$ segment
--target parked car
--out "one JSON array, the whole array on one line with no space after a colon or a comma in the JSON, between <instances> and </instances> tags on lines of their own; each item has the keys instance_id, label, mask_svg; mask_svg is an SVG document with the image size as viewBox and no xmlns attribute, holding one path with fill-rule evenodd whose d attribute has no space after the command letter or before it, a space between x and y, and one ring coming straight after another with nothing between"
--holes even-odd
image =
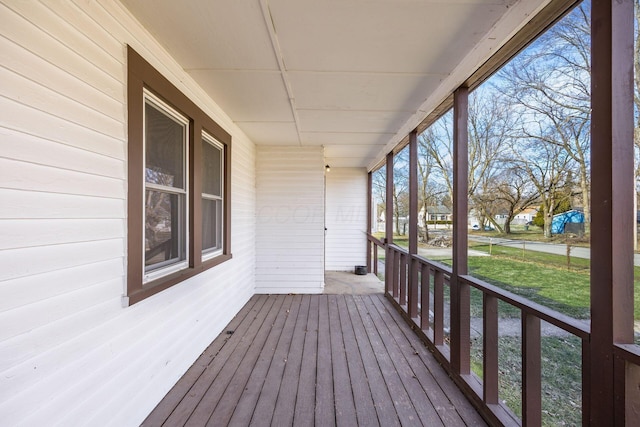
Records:
<instances>
[{"instance_id":1,"label":"parked car","mask_svg":"<svg viewBox=\"0 0 640 427\"><path fill-rule=\"evenodd\" d=\"M495 229L491 226L485 226L484 229L484 231L494 231Z\"/></svg>"},{"instance_id":2,"label":"parked car","mask_svg":"<svg viewBox=\"0 0 640 427\"><path fill-rule=\"evenodd\" d=\"M472 226L472 230L480 230L480 226L477 224L473 224Z\"/></svg>"}]
</instances>

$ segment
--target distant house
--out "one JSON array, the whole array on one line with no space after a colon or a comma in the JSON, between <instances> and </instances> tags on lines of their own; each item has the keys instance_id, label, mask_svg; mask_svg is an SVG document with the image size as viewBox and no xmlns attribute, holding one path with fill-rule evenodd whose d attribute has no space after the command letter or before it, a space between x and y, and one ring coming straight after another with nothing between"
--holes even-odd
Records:
<instances>
[{"instance_id":1,"label":"distant house","mask_svg":"<svg viewBox=\"0 0 640 427\"><path fill-rule=\"evenodd\" d=\"M524 210L514 217L512 224L516 224L520 225L525 224L531 222L536 215L539 209L532 207Z\"/></svg>"},{"instance_id":2,"label":"distant house","mask_svg":"<svg viewBox=\"0 0 640 427\"><path fill-rule=\"evenodd\" d=\"M428 221L452 221L453 217L451 210L445 206L441 205L436 206L427 206L426 213L424 208L420 210L419 215L419 223L423 225L425 220Z\"/></svg>"}]
</instances>

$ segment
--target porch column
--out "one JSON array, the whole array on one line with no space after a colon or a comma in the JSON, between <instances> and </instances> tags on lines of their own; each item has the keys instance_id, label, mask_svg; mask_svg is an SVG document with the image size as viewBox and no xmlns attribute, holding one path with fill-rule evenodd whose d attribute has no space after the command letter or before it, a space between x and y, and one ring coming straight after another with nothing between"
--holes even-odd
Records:
<instances>
[{"instance_id":1,"label":"porch column","mask_svg":"<svg viewBox=\"0 0 640 427\"><path fill-rule=\"evenodd\" d=\"M391 252L389 245L393 243L393 164L394 156L392 151L386 155L386 185L385 218L385 244L386 248L385 265L385 291L389 293L392 289L393 271L393 264L390 262L392 258Z\"/></svg>"},{"instance_id":2,"label":"porch column","mask_svg":"<svg viewBox=\"0 0 640 427\"><path fill-rule=\"evenodd\" d=\"M367 211L366 230L367 235L372 232L372 217L373 213L372 202L372 172L368 172L367 177ZM370 273L372 272L372 244L367 237L366 248L366 262L367 272ZM373 260L373 262L377 262L377 260Z\"/></svg>"},{"instance_id":3,"label":"porch column","mask_svg":"<svg viewBox=\"0 0 640 427\"><path fill-rule=\"evenodd\" d=\"M409 226L409 279L408 312L409 316L415 319L418 315L418 263L410 256L418 254L418 166L417 131L413 130L409 135L409 217L410 221Z\"/></svg>"},{"instance_id":4,"label":"porch column","mask_svg":"<svg viewBox=\"0 0 640 427\"><path fill-rule=\"evenodd\" d=\"M613 343L633 343L633 229L635 222L633 200L634 184L633 157L633 66L634 6L632 0L594 0L592 4L592 81L591 156L592 176L591 209L592 215L591 240L591 335L588 371L590 377L588 403L591 425L624 425L624 377L624 363L615 363Z\"/></svg>"},{"instance_id":5,"label":"porch column","mask_svg":"<svg viewBox=\"0 0 640 427\"><path fill-rule=\"evenodd\" d=\"M451 280L451 363L453 371L462 375L470 374L470 290L468 285L459 281L457 277L468 274L467 249L468 230L467 226L468 204L468 88L460 87L454 92L453 121L453 216L453 273Z\"/></svg>"}]
</instances>

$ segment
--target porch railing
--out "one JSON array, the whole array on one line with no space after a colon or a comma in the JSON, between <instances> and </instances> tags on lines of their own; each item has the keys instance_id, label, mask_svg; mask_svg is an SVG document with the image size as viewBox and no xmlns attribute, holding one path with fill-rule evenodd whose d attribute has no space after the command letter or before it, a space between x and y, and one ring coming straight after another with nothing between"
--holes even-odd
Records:
<instances>
[{"instance_id":1,"label":"porch railing","mask_svg":"<svg viewBox=\"0 0 640 427\"><path fill-rule=\"evenodd\" d=\"M489 418L505 425L516 425L520 423L515 416L499 399L498 393L499 367L498 361L499 329L498 302L502 302L519 310L521 314L522 418L522 425L542 425L542 397L541 380L542 368L541 351L542 347L541 320L546 322L581 340L582 373L582 415L583 425L589 425L590 379L588 369L589 352L590 328L587 323L575 319L468 275L459 276L457 281L452 280L452 269L444 264L415 255L410 255L407 250L392 244L386 244L373 236L368 235L369 254L373 257L369 265L377 266L379 253L385 253L385 293L410 323L462 389ZM452 286L468 286L482 293L482 379L472 372L456 372L451 361L451 346L458 346L464 366L469 366L470 342L452 342L445 325L445 308ZM616 345L615 352L620 372L631 367L640 371L640 353L634 345ZM469 328L471 323L470 302L467 298L460 303L466 306L460 309L460 325ZM623 404L625 394L623 389L621 395ZM627 400L635 397L626 395ZM625 411L622 403L620 410Z\"/></svg>"}]
</instances>

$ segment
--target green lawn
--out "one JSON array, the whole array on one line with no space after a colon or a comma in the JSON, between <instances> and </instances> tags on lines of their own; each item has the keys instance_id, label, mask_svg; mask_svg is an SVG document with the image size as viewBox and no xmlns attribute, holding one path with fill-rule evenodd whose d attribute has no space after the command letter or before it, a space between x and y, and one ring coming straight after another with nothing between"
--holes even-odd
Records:
<instances>
[{"instance_id":1,"label":"green lawn","mask_svg":"<svg viewBox=\"0 0 640 427\"><path fill-rule=\"evenodd\" d=\"M581 319L588 319L590 314L590 281L589 272L590 260L571 256L569 262L566 256L526 250L526 243L524 253L521 248L507 247L482 243L470 242L469 248L492 254L488 257L469 256L469 273L474 276L499 287L570 316ZM640 267L635 267L634 318L640 321ZM480 316L482 308L481 294L472 294L472 316ZM519 310L512 307L508 307L500 310L500 317L512 317L519 314ZM408 237L394 235L394 243L405 248L408 243ZM451 266L451 259L438 260ZM378 254L382 259L385 254ZM535 232L520 232L523 234Z\"/></svg>"},{"instance_id":2,"label":"green lawn","mask_svg":"<svg viewBox=\"0 0 640 427\"><path fill-rule=\"evenodd\" d=\"M575 337L549 337L543 336L541 340L542 350L542 425L547 426L567 425L576 426L581 425L581 341ZM521 341L519 337L499 337L499 397L519 418L522 414L521 407ZM472 370L482 378L482 361L481 343L472 343Z\"/></svg>"},{"instance_id":3,"label":"green lawn","mask_svg":"<svg viewBox=\"0 0 640 427\"><path fill-rule=\"evenodd\" d=\"M525 250L524 257L521 249L509 247L493 246L490 257L469 257L469 273L475 277L570 316L581 319L589 319L590 293L589 260L571 256L570 269L568 269L566 256ZM640 267L635 267L634 318L640 321ZM472 315L481 315L481 296L472 296ZM512 317L518 310L509 308L500 311L500 317ZM475 250L489 252L489 246L485 244L471 246ZM451 260L443 261L450 265Z\"/></svg>"},{"instance_id":4,"label":"green lawn","mask_svg":"<svg viewBox=\"0 0 640 427\"><path fill-rule=\"evenodd\" d=\"M576 318L589 318L589 278L588 274L545 267L539 263L526 262L495 256L490 257L469 257L469 274L509 291L527 298L535 302ZM504 318L506 313L500 312Z\"/></svg>"}]
</instances>

